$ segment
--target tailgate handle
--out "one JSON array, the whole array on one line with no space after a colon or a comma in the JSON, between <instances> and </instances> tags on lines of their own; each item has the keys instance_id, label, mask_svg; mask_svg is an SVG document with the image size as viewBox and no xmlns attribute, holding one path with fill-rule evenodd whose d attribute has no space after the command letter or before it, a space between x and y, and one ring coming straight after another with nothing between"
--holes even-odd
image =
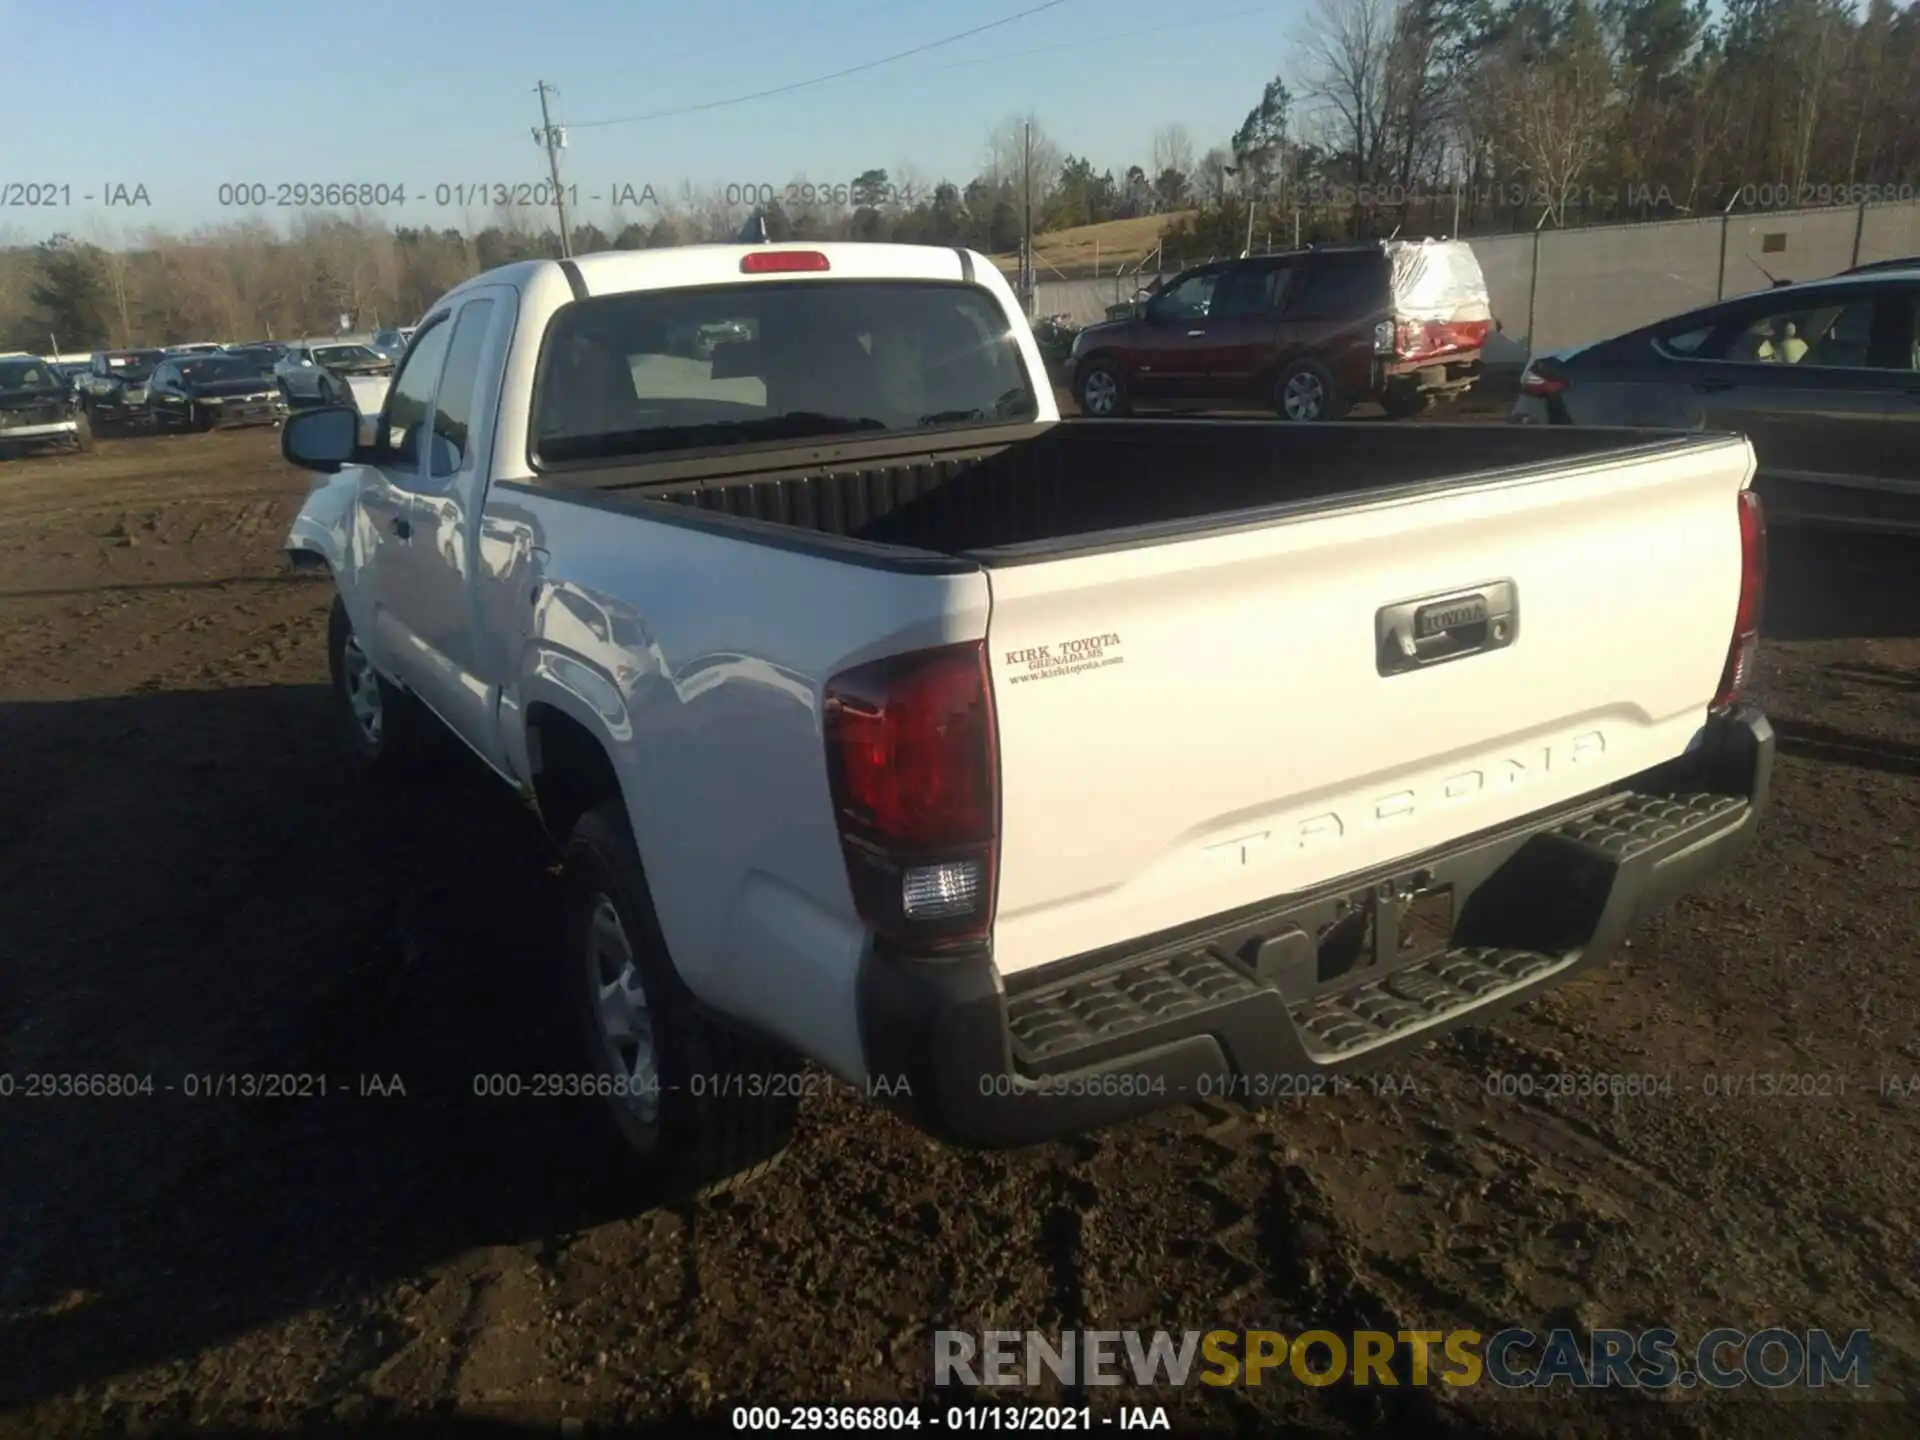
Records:
<instances>
[{"instance_id":1,"label":"tailgate handle","mask_svg":"<svg viewBox=\"0 0 1920 1440\"><path fill-rule=\"evenodd\" d=\"M1422 597L1382 607L1376 614L1376 650L1378 674L1387 677L1511 646L1518 633L1517 589L1510 579Z\"/></svg>"}]
</instances>

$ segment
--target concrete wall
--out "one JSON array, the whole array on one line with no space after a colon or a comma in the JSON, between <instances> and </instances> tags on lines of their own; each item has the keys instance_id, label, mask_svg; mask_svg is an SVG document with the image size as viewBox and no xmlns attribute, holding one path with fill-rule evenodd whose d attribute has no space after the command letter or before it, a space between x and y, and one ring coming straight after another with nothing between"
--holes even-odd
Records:
<instances>
[{"instance_id":1,"label":"concrete wall","mask_svg":"<svg viewBox=\"0 0 1920 1440\"><path fill-rule=\"evenodd\" d=\"M1716 300L1768 288L1772 279L1803 280L1831 275L1858 263L1920 254L1920 201L1858 207L1754 214L1479 238L1471 241L1487 281L1494 313L1504 326L1486 350L1489 364L1522 364L1529 353L1589 343ZM1108 305L1129 297L1146 276L1040 282L1035 300L1038 314L1068 314L1077 325L1103 320Z\"/></svg>"}]
</instances>

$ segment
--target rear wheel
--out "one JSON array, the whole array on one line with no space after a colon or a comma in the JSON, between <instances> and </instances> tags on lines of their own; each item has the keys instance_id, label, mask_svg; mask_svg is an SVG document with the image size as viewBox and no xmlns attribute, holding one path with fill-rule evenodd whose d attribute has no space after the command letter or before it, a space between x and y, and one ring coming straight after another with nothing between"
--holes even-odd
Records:
<instances>
[{"instance_id":1,"label":"rear wheel","mask_svg":"<svg viewBox=\"0 0 1920 1440\"><path fill-rule=\"evenodd\" d=\"M1083 414L1093 418L1120 418L1128 414L1129 408L1125 379L1117 365L1107 360L1094 360L1084 367L1077 379L1075 398Z\"/></svg>"},{"instance_id":2,"label":"rear wheel","mask_svg":"<svg viewBox=\"0 0 1920 1440\"><path fill-rule=\"evenodd\" d=\"M1345 412L1345 406L1332 373L1317 361L1300 360L1287 367L1275 382L1272 406L1283 419L1306 423L1339 419Z\"/></svg>"},{"instance_id":3,"label":"rear wheel","mask_svg":"<svg viewBox=\"0 0 1920 1440\"><path fill-rule=\"evenodd\" d=\"M708 1196L739 1188L773 1168L790 1142L798 1111L797 1086L787 1081L794 1063L775 1048L733 1030L701 1010L672 967L622 800L592 807L577 823L565 849L565 964L562 978L594 1093L616 1143L660 1201Z\"/></svg>"},{"instance_id":4,"label":"rear wheel","mask_svg":"<svg viewBox=\"0 0 1920 1440\"><path fill-rule=\"evenodd\" d=\"M77 453L90 453L93 449L93 430L91 421L84 411L76 416L76 429L74 437L74 447Z\"/></svg>"},{"instance_id":5,"label":"rear wheel","mask_svg":"<svg viewBox=\"0 0 1920 1440\"><path fill-rule=\"evenodd\" d=\"M431 719L414 698L381 677L355 634L343 601L336 595L329 618L329 661L333 685L344 707L348 744L364 763L375 768L384 767L399 756L419 750L431 735Z\"/></svg>"}]
</instances>

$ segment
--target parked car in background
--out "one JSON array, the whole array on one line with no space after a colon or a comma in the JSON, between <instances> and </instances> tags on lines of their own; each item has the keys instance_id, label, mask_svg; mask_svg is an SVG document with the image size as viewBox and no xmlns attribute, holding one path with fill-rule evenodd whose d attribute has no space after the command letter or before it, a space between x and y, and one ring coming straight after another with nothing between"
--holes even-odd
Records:
<instances>
[{"instance_id":1,"label":"parked car in background","mask_svg":"<svg viewBox=\"0 0 1920 1440\"><path fill-rule=\"evenodd\" d=\"M368 343L370 348L392 360L398 361L414 333L414 327L390 327L377 330Z\"/></svg>"},{"instance_id":2,"label":"parked car in background","mask_svg":"<svg viewBox=\"0 0 1920 1440\"><path fill-rule=\"evenodd\" d=\"M92 429L78 405L67 377L56 364L32 355L0 356L0 459L20 450L64 445L82 451L91 449Z\"/></svg>"},{"instance_id":3,"label":"parked car in background","mask_svg":"<svg viewBox=\"0 0 1920 1440\"><path fill-rule=\"evenodd\" d=\"M289 411L270 370L231 351L217 354L168 359L157 367L148 386L155 429L208 430L221 426L277 424Z\"/></svg>"},{"instance_id":4,"label":"parked car in background","mask_svg":"<svg viewBox=\"0 0 1920 1440\"><path fill-rule=\"evenodd\" d=\"M313 339L290 346L275 368L276 377L289 404L351 405L365 415L378 414L383 404L395 362L364 343Z\"/></svg>"},{"instance_id":5,"label":"parked car in background","mask_svg":"<svg viewBox=\"0 0 1920 1440\"><path fill-rule=\"evenodd\" d=\"M1031 326L1043 360L1051 367L1064 364L1071 352L1073 342L1078 332L1069 315L1056 314L1033 319Z\"/></svg>"},{"instance_id":6,"label":"parked car in background","mask_svg":"<svg viewBox=\"0 0 1920 1440\"><path fill-rule=\"evenodd\" d=\"M272 381L277 391L278 385L275 367L285 355L288 347L276 342L250 342L246 344L228 347L223 354L252 367Z\"/></svg>"},{"instance_id":7,"label":"parked car in background","mask_svg":"<svg viewBox=\"0 0 1920 1440\"><path fill-rule=\"evenodd\" d=\"M1524 423L1737 431L1751 439L1759 464L1755 484L1774 520L1920 534L1920 268L1919 264L1784 286L1689 312L1596 344L1538 356L1527 366L1510 419Z\"/></svg>"},{"instance_id":8,"label":"parked car in background","mask_svg":"<svg viewBox=\"0 0 1920 1440\"><path fill-rule=\"evenodd\" d=\"M1134 317L1090 326L1075 339L1066 378L1083 414L1097 418L1123 417L1139 401L1253 401L1297 422L1340 419L1356 402L1377 401L1393 416L1411 416L1469 390L1480 378L1482 350L1493 325L1484 279L1470 246L1458 241L1386 241L1227 260L1198 267L1173 278Z\"/></svg>"},{"instance_id":9,"label":"parked car in background","mask_svg":"<svg viewBox=\"0 0 1920 1440\"><path fill-rule=\"evenodd\" d=\"M95 433L102 434L150 424L151 418L147 387L154 369L168 357L159 349L107 351L96 355L81 385L81 401Z\"/></svg>"},{"instance_id":10,"label":"parked car in background","mask_svg":"<svg viewBox=\"0 0 1920 1440\"><path fill-rule=\"evenodd\" d=\"M170 356L188 356L218 353L227 347L213 342L194 342L165 347L165 353Z\"/></svg>"},{"instance_id":11,"label":"parked car in background","mask_svg":"<svg viewBox=\"0 0 1920 1440\"><path fill-rule=\"evenodd\" d=\"M90 354L68 354L52 357L53 362L60 371L69 393L77 402L80 396L82 381L91 365L92 358Z\"/></svg>"}]
</instances>

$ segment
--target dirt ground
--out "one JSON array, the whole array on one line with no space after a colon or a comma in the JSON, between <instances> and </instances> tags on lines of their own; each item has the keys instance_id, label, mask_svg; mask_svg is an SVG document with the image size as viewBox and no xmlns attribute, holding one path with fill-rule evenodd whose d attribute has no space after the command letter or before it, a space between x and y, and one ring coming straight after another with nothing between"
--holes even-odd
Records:
<instances>
[{"instance_id":1,"label":"dirt ground","mask_svg":"<svg viewBox=\"0 0 1920 1440\"><path fill-rule=\"evenodd\" d=\"M812 1104L786 1166L730 1202L651 1212L603 1170L566 1103L476 1099L475 1074L540 1070L553 1038L528 1022L551 952L553 888L539 831L511 795L457 761L380 791L345 766L324 675L325 583L285 572L277 547L306 488L268 431L100 443L95 455L0 463L0 1072L152 1075L156 1093L122 1099L0 1098L0 1428L37 1436L217 1425L245 1431L412 1418L553 1430L567 1417L667 1428L744 1403L928 1399L933 1328L1426 1329L1528 1325L1872 1329L1874 1398L1728 1395L1523 1401L1478 1388L1316 1389L1273 1376L1259 1389L1095 1393L1089 1404L1163 1404L1185 1433L1784 1434L1912 1434L1920 1355L1920 546L1777 534L1761 693L1782 735L1773 811L1746 862L1642 934L1608 969L1396 1066L1386 1085L1267 1108L1198 1107L1034 1150L981 1157L941 1149L891 1117L840 1098ZM1671 1076L1673 1093L1621 1100L1498 1096L1490 1074ZM195 1078L242 1072L328 1076L325 1099L194 1099ZM1741 1076L1824 1076L1794 1098Z\"/></svg>"}]
</instances>

